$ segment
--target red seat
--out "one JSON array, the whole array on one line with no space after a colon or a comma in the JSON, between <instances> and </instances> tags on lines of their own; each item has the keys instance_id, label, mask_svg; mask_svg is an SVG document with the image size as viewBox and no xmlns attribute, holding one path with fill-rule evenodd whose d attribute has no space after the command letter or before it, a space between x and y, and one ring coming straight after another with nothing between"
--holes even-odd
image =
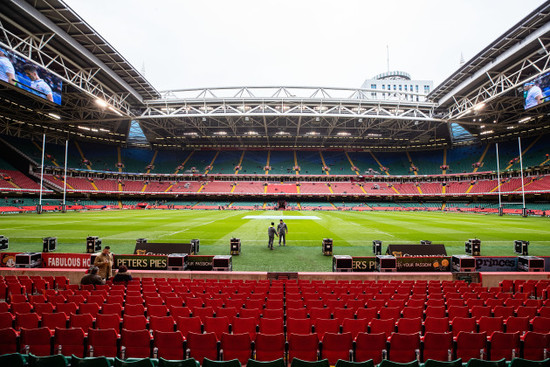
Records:
<instances>
[{"instance_id":1,"label":"red seat","mask_svg":"<svg viewBox=\"0 0 550 367\"><path fill-rule=\"evenodd\" d=\"M431 317L439 318L443 318L447 317L446 312L444 306L438 307L440 306L428 306L425 311L425 316L426 318Z\"/></svg>"},{"instance_id":2,"label":"red seat","mask_svg":"<svg viewBox=\"0 0 550 367\"><path fill-rule=\"evenodd\" d=\"M338 359L347 360L351 360L353 338L351 333L346 333L340 334L327 332L324 335L322 340L321 357L323 359L327 358L331 366L336 364Z\"/></svg>"},{"instance_id":3,"label":"red seat","mask_svg":"<svg viewBox=\"0 0 550 367\"><path fill-rule=\"evenodd\" d=\"M327 308L319 308L315 307L308 310L309 315L312 320L323 319L330 319L331 317L331 310Z\"/></svg>"},{"instance_id":4,"label":"red seat","mask_svg":"<svg viewBox=\"0 0 550 367\"><path fill-rule=\"evenodd\" d=\"M514 312L515 312L513 307L498 306L493 309L493 316L496 317L502 317L505 319L507 319L509 317L514 316Z\"/></svg>"},{"instance_id":5,"label":"red seat","mask_svg":"<svg viewBox=\"0 0 550 367\"><path fill-rule=\"evenodd\" d=\"M497 331L502 332L504 331L504 321L503 317L487 317L483 316L479 319L478 324L479 328L479 332L486 332L490 339L493 332Z\"/></svg>"},{"instance_id":6,"label":"red seat","mask_svg":"<svg viewBox=\"0 0 550 367\"><path fill-rule=\"evenodd\" d=\"M339 333L340 323L338 320L334 319L316 319L314 322L314 328L319 340L323 338L325 333L329 332L330 333Z\"/></svg>"},{"instance_id":7,"label":"red seat","mask_svg":"<svg viewBox=\"0 0 550 367\"><path fill-rule=\"evenodd\" d=\"M98 304L94 303L81 303L79 306L79 313L82 314L89 314L93 317L95 318L99 312L100 311L100 307Z\"/></svg>"},{"instance_id":8,"label":"red seat","mask_svg":"<svg viewBox=\"0 0 550 367\"><path fill-rule=\"evenodd\" d=\"M202 333L202 329L203 325L201 319L198 317L177 317L176 322L177 330L181 331L182 334L186 339L189 332L198 333L198 334Z\"/></svg>"},{"instance_id":9,"label":"red seat","mask_svg":"<svg viewBox=\"0 0 550 367\"><path fill-rule=\"evenodd\" d=\"M424 314L424 308L422 307L411 307L407 306L402 309L402 317L405 318L414 318L412 319L419 318L423 318Z\"/></svg>"},{"instance_id":10,"label":"red seat","mask_svg":"<svg viewBox=\"0 0 550 367\"><path fill-rule=\"evenodd\" d=\"M527 317L530 319L535 318L538 312L538 308L536 307L521 307L516 310L516 316L519 317Z\"/></svg>"},{"instance_id":11,"label":"red seat","mask_svg":"<svg viewBox=\"0 0 550 367\"><path fill-rule=\"evenodd\" d=\"M158 331L169 332L175 331L176 322L174 320L171 316L150 316L149 321L149 326L150 330L154 331Z\"/></svg>"},{"instance_id":12,"label":"red seat","mask_svg":"<svg viewBox=\"0 0 550 367\"><path fill-rule=\"evenodd\" d=\"M32 329L22 328L20 335L20 340L21 352L26 354L31 353L35 355L41 356L45 356L53 354L52 347L52 340L50 330L46 327L39 328L30 328Z\"/></svg>"},{"instance_id":13,"label":"red seat","mask_svg":"<svg viewBox=\"0 0 550 367\"><path fill-rule=\"evenodd\" d=\"M420 358L420 337L419 333L406 334L398 333L394 333L390 336L389 343L390 344L389 351L389 358L392 362L405 363L410 362L416 360Z\"/></svg>"},{"instance_id":14,"label":"red seat","mask_svg":"<svg viewBox=\"0 0 550 367\"><path fill-rule=\"evenodd\" d=\"M179 307L174 306L170 306L170 316L174 317L175 320L176 318L181 316L184 317L188 317L191 315L191 311L188 307L182 306L177 306Z\"/></svg>"},{"instance_id":15,"label":"red seat","mask_svg":"<svg viewBox=\"0 0 550 367\"><path fill-rule=\"evenodd\" d=\"M122 305L117 303L107 303L102 305L102 313L105 314L115 314L119 316L120 317L122 317L122 313L123 309Z\"/></svg>"},{"instance_id":16,"label":"red seat","mask_svg":"<svg viewBox=\"0 0 550 367\"><path fill-rule=\"evenodd\" d=\"M396 324L397 328L397 332L400 334L406 334L421 333L422 331L422 320L419 316L418 318L404 318L398 319L398 320Z\"/></svg>"},{"instance_id":17,"label":"red seat","mask_svg":"<svg viewBox=\"0 0 550 367\"><path fill-rule=\"evenodd\" d=\"M471 312L471 317L476 319L479 323L479 320L483 317L491 317L491 310L492 309L487 306L473 306Z\"/></svg>"},{"instance_id":18,"label":"red seat","mask_svg":"<svg viewBox=\"0 0 550 367\"><path fill-rule=\"evenodd\" d=\"M71 314L70 317L69 326L72 328L80 328L83 330L87 331L88 329L93 327L94 318L89 314Z\"/></svg>"},{"instance_id":19,"label":"red seat","mask_svg":"<svg viewBox=\"0 0 550 367\"><path fill-rule=\"evenodd\" d=\"M202 308L196 307L191 309L193 310L192 311L193 317L198 317L200 318L202 323L204 324L205 322L205 318L208 317L213 317L214 315L214 311L212 307L206 307Z\"/></svg>"},{"instance_id":20,"label":"red seat","mask_svg":"<svg viewBox=\"0 0 550 367\"><path fill-rule=\"evenodd\" d=\"M37 328L39 327L40 317L38 314L34 313L16 313L15 316L15 323L16 329L24 328L31 329Z\"/></svg>"},{"instance_id":21,"label":"red seat","mask_svg":"<svg viewBox=\"0 0 550 367\"><path fill-rule=\"evenodd\" d=\"M519 356L520 346L520 339L519 332L513 333L505 333L497 331L492 334L491 338L490 351L490 360L495 361L499 360L503 358L510 361L517 356Z\"/></svg>"},{"instance_id":22,"label":"red seat","mask_svg":"<svg viewBox=\"0 0 550 367\"><path fill-rule=\"evenodd\" d=\"M540 333L529 331L523 337L523 358L530 360L541 361L547 358L546 352L550 346L550 335L546 333Z\"/></svg>"},{"instance_id":23,"label":"red seat","mask_svg":"<svg viewBox=\"0 0 550 367\"><path fill-rule=\"evenodd\" d=\"M367 332L368 324L370 320L364 319L356 319L351 318L347 319L342 320L342 331L343 333L350 332L352 335L352 337L355 341L355 339L360 332Z\"/></svg>"},{"instance_id":24,"label":"red seat","mask_svg":"<svg viewBox=\"0 0 550 367\"><path fill-rule=\"evenodd\" d=\"M229 307L231 308L218 308L216 311L216 317L226 317L230 320L232 320L238 313L238 309L234 307Z\"/></svg>"},{"instance_id":25,"label":"red seat","mask_svg":"<svg viewBox=\"0 0 550 367\"><path fill-rule=\"evenodd\" d=\"M152 316L158 316L162 317L163 316L167 316L169 312L168 311L168 307L162 304L158 305L154 304L155 305L147 305L147 316L151 317Z\"/></svg>"},{"instance_id":26,"label":"red seat","mask_svg":"<svg viewBox=\"0 0 550 367\"><path fill-rule=\"evenodd\" d=\"M167 359L172 360L180 360L185 359L184 342L185 339L180 331L171 331L169 332L155 331L153 335L154 335L154 357Z\"/></svg>"},{"instance_id":27,"label":"red seat","mask_svg":"<svg viewBox=\"0 0 550 367\"><path fill-rule=\"evenodd\" d=\"M220 341L223 333L229 333L229 325L230 323L228 317L206 317L205 319L204 328L205 332L213 332L216 336L219 342Z\"/></svg>"},{"instance_id":28,"label":"red seat","mask_svg":"<svg viewBox=\"0 0 550 367\"><path fill-rule=\"evenodd\" d=\"M18 335L14 328L9 327L0 329L0 355L7 354L16 353L18 352L17 345L18 339Z\"/></svg>"},{"instance_id":29,"label":"red seat","mask_svg":"<svg viewBox=\"0 0 550 367\"><path fill-rule=\"evenodd\" d=\"M378 365L387 354L387 337L385 333L376 333L378 334L370 333L371 334L363 333L359 333L356 338L355 357L355 362L360 362L367 361L371 359L373 360L374 364Z\"/></svg>"},{"instance_id":30,"label":"red seat","mask_svg":"<svg viewBox=\"0 0 550 367\"><path fill-rule=\"evenodd\" d=\"M344 319L346 319L353 318L355 314L355 310L351 309L343 308L337 308L333 309L333 318L339 321L340 325Z\"/></svg>"},{"instance_id":31,"label":"red seat","mask_svg":"<svg viewBox=\"0 0 550 367\"><path fill-rule=\"evenodd\" d=\"M426 333L430 332L439 333L445 333L449 331L449 320L447 317L441 318L431 317L427 317L424 322L424 332Z\"/></svg>"},{"instance_id":32,"label":"red seat","mask_svg":"<svg viewBox=\"0 0 550 367\"><path fill-rule=\"evenodd\" d=\"M456 317L464 318L468 318L470 317L470 313L468 309L464 306L450 306L447 311L449 320L453 320ZM474 306L472 309L473 309L479 306ZM490 310L488 307L487 311L488 309L490 314Z\"/></svg>"},{"instance_id":33,"label":"red seat","mask_svg":"<svg viewBox=\"0 0 550 367\"><path fill-rule=\"evenodd\" d=\"M93 355L96 356L117 357L118 353L118 335L115 329L88 329L88 353L93 347Z\"/></svg>"},{"instance_id":34,"label":"red seat","mask_svg":"<svg viewBox=\"0 0 550 367\"><path fill-rule=\"evenodd\" d=\"M44 327L47 327L52 331L56 329L57 328L62 328L62 329L67 327L68 319L67 315L63 313L44 313L42 316L42 324L40 324Z\"/></svg>"},{"instance_id":35,"label":"red seat","mask_svg":"<svg viewBox=\"0 0 550 367\"><path fill-rule=\"evenodd\" d=\"M307 318L308 315L307 310L308 309L302 308L287 308L286 313L287 318L291 318L300 319Z\"/></svg>"},{"instance_id":36,"label":"red seat","mask_svg":"<svg viewBox=\"0 0 550 367\"><path fill-rule=\"evenodd\" d=\"M250 335L248 333L236 334L223 333L221 337L221 349L220 353L223 360L228 361L234 359L238 359L242 365L246 365L248 359L252 358L251 343Z\"/></svg>"},{"instance_id":37,"label":"red seat","mask_svg":"<svg viewBox=\"0 0 550 367\"><path fill-rule=\"evenodd\" d=\"M387 320L376 319L372 319L369 324L369 333L376 334L381 333L385 333L387 339L395 330L395 321L391 319Z\"/></svg>"},{"instance_id":38,"label":"red seat","mask_svg":"<svg viewBox=\"0 0 550 367\"><path fill-rule=\"evenodd\" d=\"M289 361L292 362L293 358L296 358L307 361L315 361L318 359L319 349L318 351L319 344L319 340L317 334L288 334L288 343Z\"/></svg>"},{"instance_id":39,"label":"red seat","mask_svg":"<svg viewBox=\"0 0 550 367\"><path fill-rule=\"evenodd\" d=\"M467 318L457 317L453 319L452 318L451 325L452 331L454 336L456 337L460 332L463 332L472 333L477 331L476 322L477 321L473 318Z\"/></svg>"},{"instance_id":40,"label":"red seat","mask_svg":"<svg viewBox=\"0 0 550 367\"><path fill-rule=\"evenodd\" d=\"M54 354L62 354L66 356L74 355L80 358L85 357L85 335L84 331L80 328L55 328L54 343Z\"/></svg>"},{"instance_id":41,"label":"red seat","mask_svg":"<svg viewBox=\"0 0 550 367\"><path fill-rule=\"evenodd\" d=\"M264 334L275 334L284 333L284 322L282 318L273 319L261 318L259 324L259 332L263 333Z\"/></svg>"},{"instance_id":42,"label":"red seat","mask_svg":"<svg viewBox=\"0 0 550 367\"><path fill-rule=\"evenodd\" d=\"M532 331L542 333L550 333L550 318L540 316L536 316L531 322L532 327Z\"/></svg>"},{"instance_id":43,"label":"red seat","mask_svg":"<svg viewBox=\"0 0 550 367\"><path fill-rule=\"evenodd\" d=\"M121 354L124 350L124 358L147 358L151 357L151 342L152 338L150 333L146 328L139 330L132 330L122 329L121 338Z\"/></svg>"},{"instance_id":44,"label":"red seat","mask_svg":"<svg viewBox=\"0 0 550 367\"><path fill-rule=\"evenodd\" d=\"M468 362L471 358L484 359L487 354L486 349L487 336L486 333L471 333L462 331L458 333L456 340L456 358L462 358L463 362Z\"/></svg>"},{"instance_id":45,"label":"red seat","mask_svg":"<svg viewBox=\"0 0 550 367\"><path fill-rule=\"evenodd\" d=\"M218 360L217 338L215 334L211 333L197 334L189 331L187 339L187 346L189 350L189 357L194 358L202 365L204 358L207 358L213 360Z\"/></svg>"},{"instance_id":46,"label":"red seat","mask_svg":"<svg viewBox=\"0 0 550 367\"><path fill-rule=\"evenodd\" d=\"M508 333L512 333L519 332L522 334L528 331L529 331L529 317L508 317L505 323L506 327L506 332Z\"/></svg>"},{"instance_id":47,"label":"red seat","mask_svg":"<svg viewBox=\"0 0 550 367\"><path fill-rule=\"evenodd\" d=\"M372 308L358 308L356 312L356 318L359 319L366 319L370 321L371 319L376 318L377 318L377 310Z\"/></svg>"},{"instance_id":48,"label":"red seat","mask_svg":"<svg viewBox=\"0 0 550 367\"><path fill-rule=\"evenodd\" d=\"M136 316L129 315L125 315L123 319L123 323L122 328L131 331L138 330L147 329L147 322L148 324L147 318L143 315L134 315Z\"/></svg>"},{"instance_id":49,"label":"red seat","mask_svg":"<svg viewBox=\"0 0 550 367\"><path fill-rule=\"evenodd\" d=\"M34 312L41 316L44 314L42 313L53 313L55 310L55 306L50 303L36 303L38 304L33 304L33 306Z\"/></svg>"},{"instance_id":50,"label":"red seat","mask_svg":"<svg viewBox=\"0 0 550 367\"><path fill-rule=\"evenodd\" d=\"M96 322L95 327L98 329L113 329L116 331L117 335L120 333L120 329L121 319L117 314L98 314L96 318Z\"/></svg>"},{"instance_id":51,"label":"red seat","mask_svg":"<svg viewBox=\"0 0 550 367\"><path fill-rule=\"evenodd\" d=\"M138 315L145 315L145 307L141 304L130 304L126 303L124 309L124 316L131 315L133 316Z\"/></svg>"},{"instance_id":52,"label":"red seat","mask_svg":"<svg viewBox=\"0 0 550 367\"><path fill-rule=\"evenodd\" d=\"M13 327L15 316L9 312L0 312L0 329L9 328Z\"/></svg>"},{"instance_id":53,"label":"red seat","mask_svg":"<svg viewBox=\"0 0 550 367\"><path fill-rule=\"evenodd\" d=\"M256 319L258 323L261 317L262 310L258 309L251 309L243 308L239 310L239 317L246 318L252 317Z\"/></svg>"},{"instance_id":54,"label":"red seat","mask_svg":"<svg viewBox=\"0 0 550 367\"><path fill-rule=\"evenodd\" d=\"M256 355L255 359L259 361L272 361L284 357L285 353L285 338L283 333L277 334L264 334L258 333L257 335L256 333L255 348Z\"/></svg>"},{"instance_id":55,"label":"red seat","mask_svg":"<svg viewBox=\"0 0 550 367\"><path fill-rule=\"evenodd\" d=\"M440 361L446 361L451 360L453 344L453 335L449 332L438 333L436 332L426 332L423 338L423 346L422 361L424 362L429 359Z\"/></svg>"},{"instance_id":56,"label":"red seat","mask_svg":"<svg viewBox=\"0 0 550 367\"><path fill-rule=\"evenodd\" d=\"M311 319L307 318L287 318L286 325L286 330L287 334L293 333L296 334L309 334L312 332L312 328Z\"/></svg>"},{"instance_id":57,"label":"red seat","mask_svg":"<svg viewBox=\"0 0 550 367\"><path fill-rule=\"evenodd\" d=\"M70 315L74 313L77 313L78 307L76 303L72 302L67 302L69 303L61 303L56 305L56 312L61 313L65 313L66 315Z\"/></svg>"},{"instance_id":58,"label":"red seat","mask_svg":"<svg viewBox=\"0 0 550 367\"><path fill-rule=\"evenodd\" d=\"M248 333L252 341L255 341L256 337L256 333L257 321L255 318L248 318L234 317L232 323L232 333L237 334Z\"/></svg>"},{"instance_id":59,"label":"red seat","mask_svg":"<svg viewBox=\"0 0 550 367\"><path fill-rule=\"evenodd\" d=\"M395 320L401 317L401 308L395 307L384 307L386 308L381 308L379 311L379 318L382 319L391 319Z\"/></svg>"},{"instance_id":60,"label":"red seat","mask_svg":"<svg viewBox=\"0 0 550 367\"><path fill-rule=\"evenodd\" d=\"M18 303L11 303L11 312L14 314L19 313L23 314L24 313L31 313L33 309L31 304L27 302L20 302Z\"/></svg>"}]
</instances>

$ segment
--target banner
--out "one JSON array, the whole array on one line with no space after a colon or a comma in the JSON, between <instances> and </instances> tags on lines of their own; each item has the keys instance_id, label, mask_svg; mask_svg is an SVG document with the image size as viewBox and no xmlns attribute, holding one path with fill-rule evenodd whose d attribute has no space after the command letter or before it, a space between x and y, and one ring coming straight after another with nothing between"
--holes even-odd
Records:
<instances>
[{"instance_id":1,"label":"banner","mask_svg":"<svg viewBox=\"0 0 550 367\"><path fill-rule=\"evenodd\" d=\"M450 272L451 270L450 257L444 256L431 256L427 257L397 257L397 272ZM372 256L367 257L352 257L352 268L354 272L376 272L376 257Z\"/></svg>"},{"instance_id":2,"label":"banner","mask_svg":"<svg viewBox=\"0 0 550 367\"><path fill-rule=\"evenodd\" d=\"M451 272L451 257L435 256L430 256L428 257L397 257L397 272Z\"/></svg>"},{"instance_id":3,"label":"banner","mask_svg":"<svg viewBox=\"0 0 550 367\"><path fill-rule=\"evenodd\" d=\"M128 269L137 270L167 270L167 256L159 255L122 255L114 254L114 264L113 268L116 269L122 265L125 265Z\"/></svg>"},{"instance_id":4,"label":"banner","mask_svg":"<svg viewBox=\"0 0 550 367\"><path fill-rule=\"evenodd\" d=\"M405 257L418 256L422 257L431 256L447 256L445 245L441 244L424 245L420 244L389 244L387 249L386 254L395 256L396 257Z\"/></svg>"},{"instance_id":5,"label":"banner","mask_svg":"<svg viewBox=\"0 0 550 367\"><path fill-rule=\"evenodd\" d=\"M134 254L141 255L165 255L177 253L178 254L191 254L195 252L194 244L188 243L136 243Z\"/></svg>"},{"instance_id":6,"label":"banner","mask_svg":"<svg viewBox=\"0 0 550 367\"><path fill-rule=\"evenodd\" d=\"M189 255L187 258L187 270L205 270L209 271L212 270L213 266L213 261L214 255Z\"/></svg>"},{"instance_id":7,"label":"banner","mask_svg":"<svg viewBox=\"0 0 550 367\"><path fill-rule=\"evenodd\" d=\"M483 272L514 272L518 271L518 258L513 256L505 257L494 257L476 256L476 271Z\"/></svg>"},{"instance_id":8,"label":"banner","mask_svg":"<svg viewBox=\"0 0 550 367\"><path fill-rule=\"evenodd\" d=\"M49 268L82 268L86 269L90 266L91 254L65 253L42 253L42 267Z\"/></svg>"},{"instance_id":9,"label":"banner","mask_svg":"<svg viewBox=\"0 0 550 367\"><path fill-rule=\"evenodd\" d=\"M4 252L0 253L0 266L3 267L9 267L14 268L15 266L15 255L21 253L19 252Z\"/></svg>"},{"instance_id":10,"label":"banner","mask_svg":"<svg viewBox=\"0 0 550 367\"><path fill-rule=\"evenodd\" d=\"M372 256L368 256L370 257L352 257L352 271L355 272L372 272L376 271L376 257Z\"/></svg>"}]
</instances>

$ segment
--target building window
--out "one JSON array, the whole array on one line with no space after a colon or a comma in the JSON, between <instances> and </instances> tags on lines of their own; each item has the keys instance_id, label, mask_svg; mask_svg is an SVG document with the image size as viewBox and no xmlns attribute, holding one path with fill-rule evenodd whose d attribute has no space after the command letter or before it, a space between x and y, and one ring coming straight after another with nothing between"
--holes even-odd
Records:
<instances>
[{"instance_id":1,"label":"building window","mask_svg":"<svg viewBox=\"0 0 550 367\"><path fill-rule=\"evenodd\" d=\"M377 87L377 85L375 84L371 84L371 89L376 89Z\"/></svg>"}]
</instances>

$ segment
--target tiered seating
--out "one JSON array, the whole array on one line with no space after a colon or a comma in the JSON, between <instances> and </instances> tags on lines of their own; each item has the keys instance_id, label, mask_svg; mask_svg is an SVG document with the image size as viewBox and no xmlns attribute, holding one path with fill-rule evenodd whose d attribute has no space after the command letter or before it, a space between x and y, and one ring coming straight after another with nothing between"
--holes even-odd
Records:
<instances>
[{"instance_id":1,"label":"tiered seating","mask_svg":"<svg viewBox=\"0 0 550 367\"><path fill-rule=\"evenodd\" d=\"M296 172L292 169L294 166L294 156L292 151L271 151L270 157L270 161L269 166L272 168L269 172L269 174L293 174ZM305 174L305 170L300 172L301 174Z\"/></svg>"},{"instance_id":2,"label":"tiered seating","mask_svg":"<svg viewBox=\"0 0 550 367\"><path fill-rule=\"evenodd\" d=\"M317 193L315 194L324 193L330 193L330 190L326 183L320 182L303 182L301 183L300 184L300 193L305 193L303 194L312 193Z\"/></svg>"},{"instance_id":3,"label":"tiered seating","mask_svg":"<svg viewBox=\"0 0 550 367\"><path fill-rule=\"evenodd\" d=\"M210 181L212 182L207 182L206 184L201 192L208 193L222 193L226 194L230 193L233 186L233 183L228 181Z\"/></svg>"},{"instance_id":4,"label":"tiered seating","mask_svg":"<svg viewBox=\"0 0 550 367\"><path fill-rule=\"evenodd\" d=\"M269 183L267 187L267 191L266 192L271 194L276 193L281 193L296 194L297 192L297 188L295 184L277 184Z\"/></svg>"},{"instance_id":5,"label":"tiered seating","mask_svg":"<svg viewBox=\"0 0 550 367\"><path fill-rule=\"evenodd\" d=\"M246 151L241 164L242 169L239 170L239 174L265 174L264 168L267 163L267 158L268 154L267 151Z\"/></svg>"},{"instance_id":6,"label":"tiered seating","mask_svg":"<svg viewBox=\"0 0 550 367\"><path fill-rule=\"evenodd\" d=\"M245 181L240 181L238 182L237 182L234 190L233 193L259 194L263 193L264 191L264 182L253 181L249 182Z\"/></svg>"},{"instance_id":7,"label":"tiered seating","mask_svg":"<svg viewBox=\"0 0 550 367\"><path fill-rule=\"evenodd\" d=\"M326 165L330 168L329 175L346 175L355 174L355 172L351 170L351 166L347 158L343 152L324 151L322 152Z\"/></svg>"},{"instance_id":8,"label":"tiered seating","mask_svg":"<svg viewBox=\"0 0 550 367\"><path fill-rule=\"evenodd\" d=\"M351 351L355 361L373 360L378 363L385 357L394 362L408 362L415 360L462 358L465 362L472 358L496 360L522 356L541 361L550 341L550 307L546 299L550 281L502 281L499 287L487 289L478 284L447 281L303 281L242 281L165 278L141 278L123 285L113 284L95 287L70 285L64 277L47 277L7 276L0 279L0 294L7 302L0 302L0 335L3 353L22 351L40 355L58 353L82 356L90 354L130 358L159 357L183 360L186 347L190 356L201 362L206 358L215 360L221 358L217 344L224 344L224 359L230 355L245 364L251 354L261 361L287 357L308 360L327 357L331 366L339 359L349 360ZM288 356L285 345L288 340Z\"/></svg>"},{"instance_id":9,"label":"tiered seating","mask_svg":"<svg viewBox=\"0 0 550 367\"><path fill-rule=\"evenodd\" d=\"M224 174L234 174L235 168L238 164L241 156L243 152L241 151L224 151L219 154L214 163L211 173Z\"/></svg>"},{"instance_id":10,"label":"tiered seating","mask_svg":"<svg viewBox=\"0 0 550 367\"><path fill-rule=\"evenodd\" d=\"M361 186L359 184L353 183L339 182L337 183L331 183L331 187L334 193L351 194L364 194L363 190L361 190Z\"/></svg>"}]
</instances>

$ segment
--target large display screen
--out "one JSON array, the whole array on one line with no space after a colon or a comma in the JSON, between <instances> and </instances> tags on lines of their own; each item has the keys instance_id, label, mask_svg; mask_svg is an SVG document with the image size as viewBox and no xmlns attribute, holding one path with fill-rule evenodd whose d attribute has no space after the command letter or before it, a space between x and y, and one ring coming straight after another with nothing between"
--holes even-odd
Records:
<instances>
[{"instance_id":1,"label":"large display screen","mask_svg":"<svg viewBox=\"0 0 550 367\"><path fill-rule=\"evenodd\" d=\"M46 69L39 66L33 62L29 61L0 46L0 80L13 86L31 93L39 97L59 105L61 105L61 99L62 83L61 79L54 75Z\"/></svg>"},{"instance_id":2,"label":"large display screen","mask_svg":"<svg viewBox=\"0 0 550 367\"><path fill-rule=\"evenodd\" d=\"M547 73L540 76L529 82L524 84L524 108L529 109L537 106L545 102L550 101L550 73Z\"/></svg>"}]
</instances>

